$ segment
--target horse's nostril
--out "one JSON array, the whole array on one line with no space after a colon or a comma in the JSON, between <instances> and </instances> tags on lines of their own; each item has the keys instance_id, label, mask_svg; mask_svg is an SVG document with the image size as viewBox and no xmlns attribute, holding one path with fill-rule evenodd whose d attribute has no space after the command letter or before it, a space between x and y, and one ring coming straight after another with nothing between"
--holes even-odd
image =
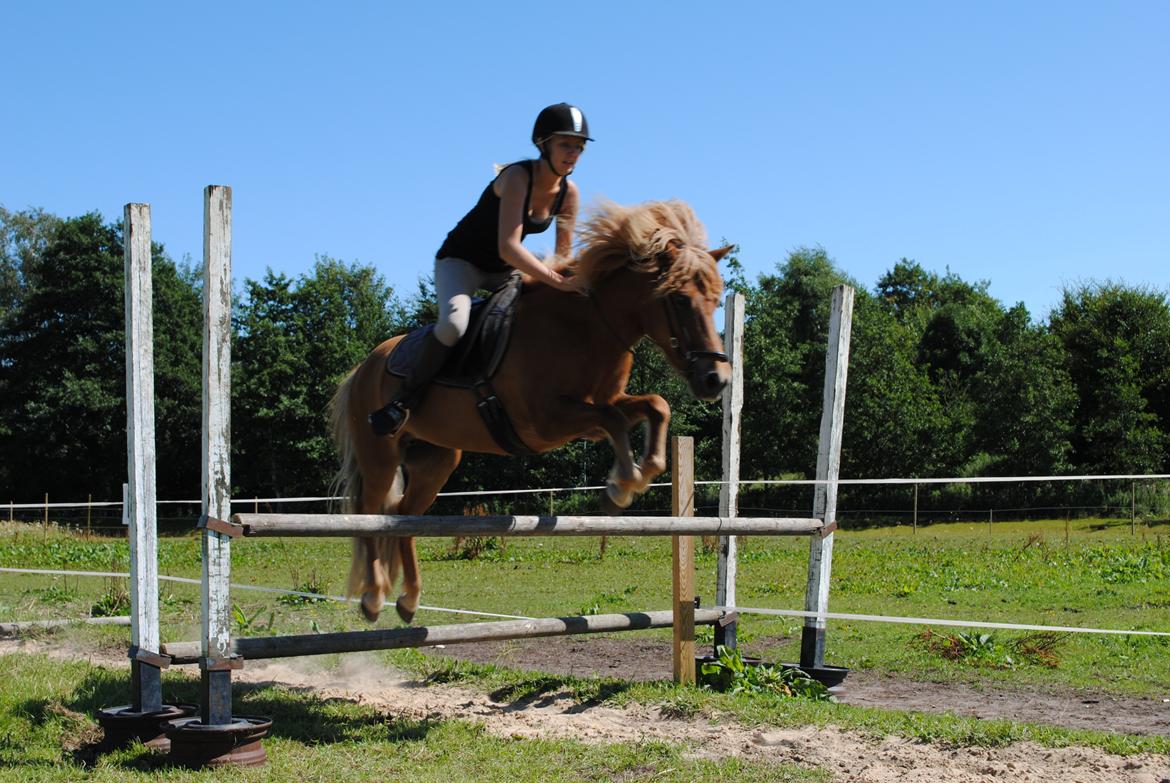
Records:
<instances>
[{"instance_id":1,"label":"horse's nostril","mask_svg":"<svg viewBox=\"0 0 1170 783\"><path fill-rule=\"evenodd\" d=\"M712 370L707 373L705 377L705 384L708 391L713 392L721 391L725 384L725 382L717 371Z\"/></svg>"}]
</instances>

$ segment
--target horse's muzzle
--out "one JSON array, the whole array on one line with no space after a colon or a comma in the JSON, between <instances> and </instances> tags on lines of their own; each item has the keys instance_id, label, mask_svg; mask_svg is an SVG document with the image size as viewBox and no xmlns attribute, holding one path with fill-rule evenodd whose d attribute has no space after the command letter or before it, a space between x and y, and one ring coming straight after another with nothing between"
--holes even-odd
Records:
<instances>
[{"instance_id":1,"label":"horse's muzzle","mask_svg":"<svg viewBox=\"0 0 1170 783\"><path fill-rule=\"evenodd\" d=\"M706 364L708 366L697 366L689 373L688 382L692 392L696 398L704 401L711 402L719 399L729 380L729 374L724 367L714 363L700 362L700 365Z\"/></svg>"}]
</instances>

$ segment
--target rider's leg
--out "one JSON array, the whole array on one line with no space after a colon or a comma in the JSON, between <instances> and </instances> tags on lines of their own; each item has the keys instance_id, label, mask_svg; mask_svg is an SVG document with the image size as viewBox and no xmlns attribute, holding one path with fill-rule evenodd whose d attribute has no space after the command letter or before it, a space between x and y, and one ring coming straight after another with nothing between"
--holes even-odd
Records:
<instances>
[{"instance_id":1,"label":"rider's leg","mask_svg":"<svg viewBox=\"0 0 1170 783\"><path fill-rule=\"evenodd\" d=\"M369 415L369 422L377 435L395 435L406 422L410 410L421 401L429 384L442 366L453 347L467 330L471 306L471 295L482 285L485 276L483 272L469 263L456 258L443 258L435 261L435 284L439 313L439 319L399 391L387 406Z\"/></svg>"}]
</instances>

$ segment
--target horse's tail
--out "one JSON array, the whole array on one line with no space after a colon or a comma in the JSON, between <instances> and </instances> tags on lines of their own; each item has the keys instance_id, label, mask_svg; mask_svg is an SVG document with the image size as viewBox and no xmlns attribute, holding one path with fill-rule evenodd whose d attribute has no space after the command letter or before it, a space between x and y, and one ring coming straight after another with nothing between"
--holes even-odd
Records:
<instances>
[{"instance_id":1,"label":"horse's tail","mask_svg":"<svg viewBox=\"0 0 1170 783\"><path fill-rule=\"evenodd\" d=\"M350 422L351 393L359 364L342 380L332 398L329 408L332 439L340 460L340 467L330 485L330 495L340 499L338 511L342 513L358 513L366 510L361 507L364 484ZM371 588L371 583L378 581L367 570L368 559L361 539L354 537L352 562L347 587L347 598L361 595ZM392 585L397 581L401 568L401 559L395 538L377 537L375 543L377 560L382 564L384 584ZM402 475L399 468L391 489L382 503L382 511L398 503L403 493Z\"/></svg>"},{"instance_id":2,"label":"horse's tail","mask_svg":"<svg viewBox=\"0 0 1170 783\"><path fill-rule=\"evenodd\" d=\"M329 408L332 438L336 450L340 459L340 467L330 485L330 496L340 499L340 507L336 509L341 513L354 513L359 506L362 489L362 477L358 465L357 454L349 424L349 404L350 392L357 369L356 366L340 383L330 402Z\"/></svg>"}]
</instances>

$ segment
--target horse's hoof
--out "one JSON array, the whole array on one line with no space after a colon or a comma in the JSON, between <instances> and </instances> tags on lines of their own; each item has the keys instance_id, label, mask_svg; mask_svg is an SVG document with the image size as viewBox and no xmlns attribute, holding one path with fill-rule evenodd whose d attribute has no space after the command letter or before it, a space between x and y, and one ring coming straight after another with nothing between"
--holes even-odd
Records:
<instances>
[{"instance_id":1,"label":"horse's hoof","mask_svg":"<svg viewBox=\"0 0 1170 783\"><path fill-rule=\"evenodd\" d=\"M610 516L618 516L622 514L625 509L615 503L609 495L608 493L603 493L601 503L603 513Z\"/></svg>"},{"instance_id":2,"label":"horse's hoof","mask_svg":"<svg viewBox=\"0 0 1170 783\"><path fill-rule=\"evenodd\" d=\"M405 608L400 600L398 600L395 605L397 613L404 623L410 625L412 622L416 612Z\"/></svg>"},{"instance_id":3,"label":"horse's hoof","mask_svg":"<svg viewBox=\"0 0 1170 783\"><path fill-rule=\"evenodd\" d=\"M615 482L608 482L604 494L607 501L620 510L628 508L634 500L634 491L622 487Z\"/></svg>"},{"instance_id":4,"label":"horse's hoof","mask_svg":"<svg viewBox=\"0 0 1170 783\"><path fill-rule=\"evenodd\" d=\"M364 595L359 604L362 614L366 620L372 623L377 621L380 615L380 609L372 609L367 606Z\"/></svg>"}]
</instances>

